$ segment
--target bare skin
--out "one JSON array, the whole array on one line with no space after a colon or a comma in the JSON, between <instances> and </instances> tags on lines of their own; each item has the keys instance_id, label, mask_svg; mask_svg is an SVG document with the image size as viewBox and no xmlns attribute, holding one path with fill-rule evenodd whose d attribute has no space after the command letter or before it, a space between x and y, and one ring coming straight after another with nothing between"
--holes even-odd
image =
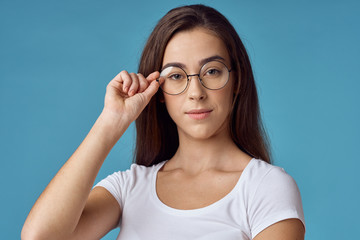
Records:
<instances>
[{"instance_id":1,"label":"bare skin","mask_svg":"<svg viewBox=\"0 0 360 240\"><path fill-rule=\"evenodd\" d=\"M104 109L87 136L78 148L50 183L38 199L25 222L22 232L22 239L99 239L116 226L121 216L121 210L118 203L108 191L101 187L92 188L97 174L108 153L125 131L131 122L135 120L158 89L158 84L154 81L160 74L155 72L145 78L140 74L129 73L122 71L107 86ZM172 96L164 94L165 103L171 117L177 125L179 136L179 147L174 157L169 160L157 174L156 191L161 201L168 206L179 209L193 209L205 207L219 200L229 193L234 187L251 157L238 149L231 139L228 127L228 116L230 112L234 81L231 77L227 85L222 90L209 90L204 88L196 77L192 77L189 87L183 94ZM201 60L214 56L220 56L229 67L230 61L226 49L221 40L203 29L196 29L189 31L179 32L171 40L165 50L163 65L172 62L179 62L186 66L188 74L198 73ZM299 219L288 219L272 225L257 235L254 240L287 240L304 239L304 228ZM210 109L211 113L206 118L199 120L189 117L188 111L195 109Z\"/></svg>"},{"instance_id":2,"label":"bare skin","mask_svg":"<svg viewBox=\"0 0 360 240\"><path fill-rule=\"evenodd\" d=\"M192 77L188 88L182 95L164 95L166 105L170 115L178 127L179 139L179 147L174 157L168 161L158 173L156 185L158 198L165 204L176 209L195 209L205 207L225 197L235 186L242 172L252 158L238 149L231 139L227 117L230 112L233 88L233 79L231 75L229 82L224 88L217 90L209 90L203 87L196 77ZM175 35L167 45L164 56L163 65L174 62L178 62L185 66L185 71L189 74L198 73L201 67L200 60L215 56L221 56L228 67L231 63L225 46L221 40L204 29L196 29L182 32ZM304 227L299 219L288 219L272 225L257 235L254 239L258 240L267 239L282 240L304 239ZM195 120L188 117L186 113L189 109L211 109L212 111L208 118L200 120Z\"/></svg>"},{"instance_id":3,"label":"bare skin","mask_svg":"<svg viewBox=\"0 0 360 240\"><path fill-rule=\"evenodd\" d=\"M164 95L164 100L170 115L178 127L179 139L179 147L173 158L169 160L159 172L157 182L157 194L164 203L172 207L180 209L194 209L210 205L228 194L235 185L251 157L239 150L231 139L228 127L228 117L231 110L233 86L233 79L232 74L228 83L224 88L217 90L209 90L203 87L197 77L192 77L189 85L185 92L179 95ZM204 60L218 55L226 65L230 67L230 61L224 44L215 36L201 29L180 32L173 37L165 49L163 65L175 62L181 63L188 74L194 74L199 72ZM203 119L193 119L186 113L195 109L211 109L210 115Z\"/></svg>"},{"instance_id":4,"label":"bare skin","mask_svg":"<svg viewBox=\"0 0 360 240\"><path fill-rule=\"evenodd\" d=\"M99 239L116 226L121 215L121 210L117 202L109 192L103 188L97 187L91 191L97 174L108 153L129 126L137 117L158 89L158 84L155 80L160 75L156 71L145 79L142 75L130 74L123 70L107 86L104 109L87 136L78 148L52 180L41 195L31 210L26 220L21 233L22 239Z\"/></svg>"}]
</instances>

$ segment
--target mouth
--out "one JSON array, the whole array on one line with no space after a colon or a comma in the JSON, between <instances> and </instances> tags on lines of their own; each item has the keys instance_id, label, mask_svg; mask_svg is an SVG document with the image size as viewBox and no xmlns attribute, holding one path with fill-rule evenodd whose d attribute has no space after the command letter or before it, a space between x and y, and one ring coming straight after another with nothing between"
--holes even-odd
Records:
<instances>
[{"instance_id":1,"label":"mouth","mask_svg":"<svg viewBox=\"0 0 360 240\"><path fill-rule=\"evenodd\" d=\"M195 110L191 110L184 113L186 114L191 118L197 120L201 120L206 118L209 117L212 111L213 110L207 109L193 109Z\"/></svg>"}]
</instances>

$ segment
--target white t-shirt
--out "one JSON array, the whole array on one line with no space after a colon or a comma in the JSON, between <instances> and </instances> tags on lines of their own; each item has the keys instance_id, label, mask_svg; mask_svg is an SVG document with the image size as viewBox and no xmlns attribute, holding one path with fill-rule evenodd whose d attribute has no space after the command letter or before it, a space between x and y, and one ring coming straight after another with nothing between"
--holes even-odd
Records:
<instances>
[{"instance_id":1,"label":"white t-shirt","mask_svg":"<svg viewBox=\"0 0 360 240\"><path fill-rule=\"evenodd\" d=\"M172 208L161 202L156 193L156 179L158 170L163 166L165 162L149 167L133 164L129 170L115 173L100 181L96 186L102 186L110 192L118 202L122 210L122 216L119 223L120 231L117 240L175 240L179 239L214 240L248 240L253 238L268 226L285 219L296 218L300 219L305 225L300 193L295 181L282 168L271 165L261 160L252 159L244 170L234 188L223 198L207 207L191 210L181 210Z\"/></svg>"}]
</instances>

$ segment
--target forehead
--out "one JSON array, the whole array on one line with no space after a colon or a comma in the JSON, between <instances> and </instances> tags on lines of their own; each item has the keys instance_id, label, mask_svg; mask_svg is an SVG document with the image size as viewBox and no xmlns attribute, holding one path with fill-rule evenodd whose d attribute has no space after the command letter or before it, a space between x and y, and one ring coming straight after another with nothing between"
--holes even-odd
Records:
<instances>
[{"instance_id":1,"label":"forehead","mask_svg":"<svg viewBox=\"0 0 360 240\"><path fill-rule=\"evenodd\" d=\"M202 61L204 59L210 58L214 56L219 56L223 58L226 64L230 64L230 62L226 46L225 45L222 40L209 30L202 28L196 28L190 30L182 31L174 35L166 46L162 66L163 66L171 62L176 62L181 63L187 68L198 66Z\"/></svg>"}]
</instances>

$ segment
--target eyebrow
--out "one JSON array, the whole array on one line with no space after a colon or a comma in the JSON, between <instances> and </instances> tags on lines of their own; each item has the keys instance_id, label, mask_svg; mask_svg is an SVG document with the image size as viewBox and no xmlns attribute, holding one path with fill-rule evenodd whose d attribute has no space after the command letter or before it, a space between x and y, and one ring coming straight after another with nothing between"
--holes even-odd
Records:
<instances>
[{"instance_id":1,"label":"eyebrow","mask_svg":"<svg viewBox=\"0 0 360 240\"><path fill-rule=\"evenodd\" d=\"M218 55L216 55L206 58L203 59L199 61L199 66L202 66L207 63L211 61L217 60L221 60L225 62L225 59L222 57ZM166 64L162 67L161 71L166 68L169 67L178 67L184 69L186 68L186 65L182 63L178 62L171 62Z\"/></svg>"}]
</instances>

